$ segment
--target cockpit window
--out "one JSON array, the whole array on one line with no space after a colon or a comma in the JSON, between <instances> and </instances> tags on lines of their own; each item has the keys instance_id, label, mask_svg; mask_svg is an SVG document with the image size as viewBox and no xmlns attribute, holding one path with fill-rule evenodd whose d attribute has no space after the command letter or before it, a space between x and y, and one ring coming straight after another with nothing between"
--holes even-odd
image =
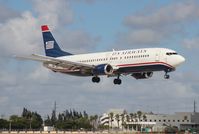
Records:
<instances>
[{"instance_id":1,"label":"cockpit window","mask_svg":"<svg viewBox=\"0 0 199 134\"><path fill-rule=\"evenodd\" d=\"M166 55L177 55L177 53L175 52L167 52Z\"/></svg>"}]
</instances>

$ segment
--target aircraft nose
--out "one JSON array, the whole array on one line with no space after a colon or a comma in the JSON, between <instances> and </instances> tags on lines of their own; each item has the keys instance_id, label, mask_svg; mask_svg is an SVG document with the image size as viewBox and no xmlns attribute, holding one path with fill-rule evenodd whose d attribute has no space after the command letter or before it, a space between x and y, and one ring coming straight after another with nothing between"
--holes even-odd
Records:
<instances>
[{"instance_id":1,"label":"aircraft nose","mask_svg":"<svg viewBox=\"0 0 199 134\"><path fill-rule=\"evenodd\" d=\"M183 64L181 63L185 62L185 58L183 56L179 55L178 60L179 64Z\"/></svg>"}]
</instances>

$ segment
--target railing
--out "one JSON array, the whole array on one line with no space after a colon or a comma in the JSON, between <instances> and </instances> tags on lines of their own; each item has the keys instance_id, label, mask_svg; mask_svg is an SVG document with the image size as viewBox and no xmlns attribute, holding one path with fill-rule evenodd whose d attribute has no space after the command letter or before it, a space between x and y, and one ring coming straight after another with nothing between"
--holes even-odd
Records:
<instances>
[{"instance_id":1,"label":"railing","mask_svg":"<svg viewBox=\"0 0 199 134\"><path fill-rule=\"evenodd\" d=\"M108 134L108 133L107 131L103 131L103 132L98 131L92 132L94 131L0 131L0 134Z\"/></svg>"},{"instance_id":2,"label":"railing","mask_svg":"<svg viewBox=\"0 0 199 134\"><path fill-rule=\"evenodd\" d=\"M112 132L104 131L0 131L0 134L176 134L174 133L157 132L126 132L120 131L117 132L113 131L115 132L110 131ZM179 133L175 133L178 134L190 134L192 133L177 132Z\"/></svg>"}]
</instances>

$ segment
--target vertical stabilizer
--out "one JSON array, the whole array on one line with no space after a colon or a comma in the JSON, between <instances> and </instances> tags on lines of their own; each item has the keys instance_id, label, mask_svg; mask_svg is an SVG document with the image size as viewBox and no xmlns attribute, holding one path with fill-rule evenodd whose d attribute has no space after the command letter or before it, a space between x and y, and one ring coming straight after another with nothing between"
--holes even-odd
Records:
<instances>
[{"instance_id":1,"label":"vertical stabilizer","mask_svg":"<svg viewBox=\"0 0 199 134\"><path fill-rule=\"evenodd\" d=\"M61 49L54 38L47 25L42 25L41 28L43 37L44 45L45 52L46 56L53 57L57 57L71 55L73 54L66 52L62 50Z\"/></svg>"}]
</instances>

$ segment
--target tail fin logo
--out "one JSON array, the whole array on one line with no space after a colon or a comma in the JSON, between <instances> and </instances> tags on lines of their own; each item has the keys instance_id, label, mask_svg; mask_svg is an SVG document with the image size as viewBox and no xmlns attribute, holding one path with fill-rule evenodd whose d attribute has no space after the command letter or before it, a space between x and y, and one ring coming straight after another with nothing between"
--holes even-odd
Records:
<instances>
[{"instance_id":1,"label":"tail fin logo","mask_svg":"<svg viewBox=\"0 0 199 134\"><path fill-rule=\"evenodd\" d=\"M54 41L47 41L46 44L46 49L53 49L54 47Z\"/></svg>"}]
</instances>

